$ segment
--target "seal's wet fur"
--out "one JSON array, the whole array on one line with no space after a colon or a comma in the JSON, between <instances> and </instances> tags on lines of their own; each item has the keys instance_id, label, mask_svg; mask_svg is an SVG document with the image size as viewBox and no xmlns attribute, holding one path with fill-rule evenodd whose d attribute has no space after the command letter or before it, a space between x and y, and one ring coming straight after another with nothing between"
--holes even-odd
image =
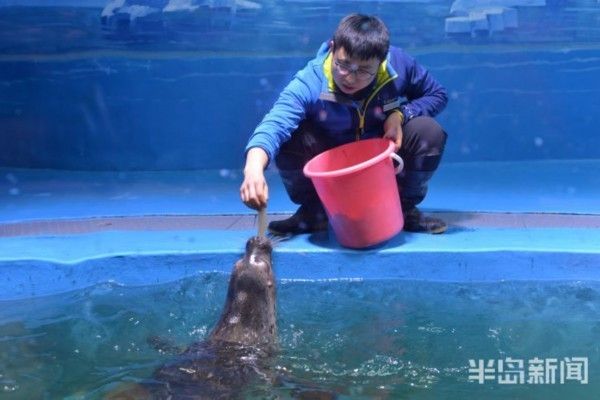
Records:
<instances>
[{"instance_id":1,"label":"seal's wet fur","mask_svg":"<svg viewBox=\"0 0 600 400\"><path fill-rule=\"evenodd\" d=\"M251 383L272 385L274 378L269 364L277 344L276 317L276 290L272 267L272 245L269 239L262 237L254 237L247 241L245 255L235 263L230 278L226 301L219 320L206 340L194 343L170 362L158 368L153 375L153 380L140 385L136 384L107 397L111 399L167 399L172 400L229 399L244 398L243 391Z\"/></svg>"},{"instance_id":2,"label":"seal's wet fur","mask_svg":"<svg viewBox=\"0 0 600 400\"><path fill-rule=\"evenodd\" d=\"M335 399L335 393L324 391L307 382L301 382L277 373L271 363L277 347L276 308L276 290L272 264L272 241L263 237L254 237L247 241L245 255L235 263L230 279L225 304L220 318L208 337L202 341L194 343L170 362L155 370L152 381L135 384L108 396L109 400L124 399L190 400L241 399L248 397L244 391L251 387L253 398L273 398L269 395L272 387L286 387L292 397L304 399ZM266 393L256 393L262 389Z\"/></svg>"},{"instance_id":3,"label":"seal's wet fur","mask_svg":"<svg viewBox=\"0 0 600 400\"><path fill-rule=\"evenodd\" d=\"M210 341L242 343L247 346L272 347L276 342L276 304L275 282L272 267L272 246L270 241L263 237L254 237L247 241L245 255L235 265L230 278L226 302L220 319L210 336Z\"/></svg>"},{"instance_id":4,"label":"seal's wet fur","mask_svg":"<svg viewBox=\"0 0 600 400\"><path fill-rule=\"evenodd\" d=\"M157 381L153 388L151 399L230 399L240 397L244 388L251 382L264 380L271 384L268 364L276 345L276 304L275 283L272 267L272 245L268 239L261 237L253 237L247 242L244 257L237 261L231 274L226 300L220 319L207 339L193 344L172 362L159 368L153 376Z\"/></svg>"}]
</instances>

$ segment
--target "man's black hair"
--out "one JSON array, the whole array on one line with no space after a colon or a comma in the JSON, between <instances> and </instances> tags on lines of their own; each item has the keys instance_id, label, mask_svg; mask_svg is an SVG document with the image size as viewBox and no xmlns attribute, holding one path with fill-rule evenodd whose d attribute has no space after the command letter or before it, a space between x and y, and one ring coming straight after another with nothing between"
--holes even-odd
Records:
<instances>
[{"instance_id":1,"label":"man's black hair","mask_svg":"<svg viewBox=\"0 0 600 400\"><path fill-rule=\"evenodd\" d=\"M335 31L333 39L335 49L344 48L349 57L364 60L376 58L382 61L386 58L389 47L389 33L387 28L383 22L378 17L360 14L352 14L343 18Z\"/></svg>"}]
</instances>

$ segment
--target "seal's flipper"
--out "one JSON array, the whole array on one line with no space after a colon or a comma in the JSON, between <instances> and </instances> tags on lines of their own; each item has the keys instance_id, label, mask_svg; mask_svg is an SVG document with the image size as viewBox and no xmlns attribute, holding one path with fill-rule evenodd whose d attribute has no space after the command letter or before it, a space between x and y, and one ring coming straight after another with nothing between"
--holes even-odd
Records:
<instances>
[{"instance_id":1,"label":"seal's flipper","mask_svg":"<svg viewBox=\"0 0 600 400\"><path fill-rule=\"evenodd\" d=\"M308 400L333 400L338 398L338 394L336 392L318 387L318 385L314 383L302 380L285 375L278 375L275 381L275 385L285 389L293 399Z\"/></svg>"},{"instance_id":2,"label":"seal's flipper","mask_svg":"<svg viewBox=\"0 0 600 400\"><path fill-rule=\"evenodd\" d=\"M135 383L130 382L122 383L115 389L117 390L112 391L103 397L103 400L147 400L152 398L150 393L147 388L142 385Z\"/></svg>"},{"instance_id":3,"label":"seal's flipper","mask_svg":"<svg viewBox=\"0 0 600 400\"><path fill-rule=\"evenodd\" d=\"M148 336L147 341L148 345L157 351L163 354L173 355L180 354L185 350L185 348L177 345L174 341L160 336L153 335L149 337Z\"/></svg>"}]
</instances>

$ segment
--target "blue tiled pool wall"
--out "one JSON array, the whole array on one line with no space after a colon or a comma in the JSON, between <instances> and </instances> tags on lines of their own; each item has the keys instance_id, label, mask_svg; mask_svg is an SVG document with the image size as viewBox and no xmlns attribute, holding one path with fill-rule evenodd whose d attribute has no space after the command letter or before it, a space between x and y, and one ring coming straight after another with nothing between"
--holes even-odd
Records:
<instances>
[{"instance_id":1,"label":"blue tiled pool wall","mask_svg":"<svg viewBox=\"0 0 600 400\"><path fill-rule=\"evenodd\" d=\"M600 29L600 4L595 0L561 1L527 0L385 1L190 1L188 9L175 10L177 2L165 0L105 0L72 1L0 0L0 114L0 165L11 167L87 170L150 170L240 168L246 139L294 73L312 57L321 42L328 39L342 15L356 11L380 15L390 27L393 43L408 50L448 88L450 103L439 119L450 135L444 162L556 159L600 159L600 139L596 128L600 123Z\"/></svg>"}]
</instances>

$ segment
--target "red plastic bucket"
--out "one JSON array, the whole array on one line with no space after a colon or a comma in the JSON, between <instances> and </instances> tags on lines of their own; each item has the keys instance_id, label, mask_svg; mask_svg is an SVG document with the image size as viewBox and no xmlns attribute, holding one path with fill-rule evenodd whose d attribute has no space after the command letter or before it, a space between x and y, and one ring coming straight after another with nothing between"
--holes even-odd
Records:
<instances>
[{"instance_id":1,"label":"red plastic bucket","mask_svg":"<svg viewBox=\"0 0 600 400\"><path fill-rule=\"evenodd\" d=\"M400 198L395 176L402 170L403 164L399 156L394 153L394 143L387 139L368 139L342 145L317 155L306 164L303 170L304 174L311 179L328 215L331 226L339 243L346 247L355 248L362 248L379 244L389 239L402 230L404 222L400 202ZM394 169L392 158L396 159L400 165Z\"/></svg>"}]
</instances>

